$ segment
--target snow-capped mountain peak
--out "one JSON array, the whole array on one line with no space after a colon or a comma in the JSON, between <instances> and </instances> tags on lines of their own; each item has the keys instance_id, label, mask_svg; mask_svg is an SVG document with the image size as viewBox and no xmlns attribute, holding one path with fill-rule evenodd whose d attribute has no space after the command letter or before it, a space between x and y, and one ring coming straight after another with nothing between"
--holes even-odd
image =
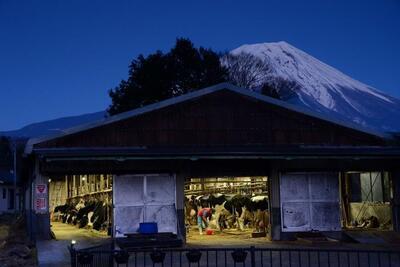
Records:
<instances>
[{"instance_id":1,"label":"snow-capped mountain peak","mask_svg":"<svg viewBox=\"0 0 400 267\"><path fill-rule=\"evenodd\" d=\"M270 80L281 78L286 80L295 82L298 86L293 97L287 100L295 104L302 105L320 112L325 113L350 120L357 123L377 129L385 131L400 130L400 100L391 97L365 84L350 77L336 69L324 63L301 50L283 41L280 42L252 44L243 45L231 51L231 54L247 53L259 58L270 65L271 69L270 73L266 74L265 79ZM392 116L396 114L396 119Z\"/></svg>"}]
</instances>

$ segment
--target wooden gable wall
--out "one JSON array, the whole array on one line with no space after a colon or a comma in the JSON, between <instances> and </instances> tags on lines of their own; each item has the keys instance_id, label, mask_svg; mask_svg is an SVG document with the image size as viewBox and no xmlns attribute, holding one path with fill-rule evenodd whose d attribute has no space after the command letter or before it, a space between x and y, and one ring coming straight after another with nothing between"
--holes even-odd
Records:
<instances>
[{"instance_id":1,"label":"wooden gable wall","mask_svg":"<svg viewBox=\"0 0 400 267\"><path fill-rule=\"evenodd\" d=\"M149 147L184 146L231 146L264 145L272 146L305 144L310 145L384 145L384 140L375 136L347 128L325 121L263 102L228 90L221 90L204 96L127 119L36 144L33 148L94 147L126 147L145 146Z\"/></svg>"}]
</instances>

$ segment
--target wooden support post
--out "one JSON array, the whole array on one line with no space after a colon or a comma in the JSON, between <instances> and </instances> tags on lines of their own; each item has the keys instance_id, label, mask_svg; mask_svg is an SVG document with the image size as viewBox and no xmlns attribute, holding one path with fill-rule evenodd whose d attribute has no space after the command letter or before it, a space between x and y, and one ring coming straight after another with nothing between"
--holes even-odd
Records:
<instances>
[{"instance_id":1,"label":"wooden support post","mask_svg":"<svg viewBox=\"0 0 400 267\"><path fill-rule=\"evenodd\" d=\"M349 179L347 176L345 172L340 172L339 180L339 184L340 192L339 190L340 202L342 218L341 224L342 228L346 228L350 223L349 203L350 193L350 188Z\"/></svg>"},{"instance_id":2,"label":"wooden support post","mask_svg":"<svg viewBox=\"0 0 400 267\"><path fill-rule=\"evenodd\" d=\"M33 206L32 208L34 212L34 220L33 227L35 227L34 231L36 240L46 240L51 239L50 230L49 202L48 185L48 178L40 173L39 160L36 160L35 165L35 178L33 182Z\"/></svg>"},{"instance_id":3,"label":"wooden support post","mask_svg":"<svg viewBox=\"0 0 400 267\"><path fill-rule=\"evenodd\" d=\"M65 192L66 200L69 196L69 188L68 177L69 176L65 175Z\"/></svg>"},{"instance_id":4,"label":"wooden support post","mask_svg":"<svg viewBox=\"0 0 400 267\"><path fill-rule=\"evenodd\" d=\"M72 192L72 196L75 196L77 194L77 190L76 187L77 189L76 179L76 175L72 175L72 186L73 186L72 190L73 188Z\"/></svg>"},{"instance_id":5,"label":"wooden support post","mask_svg":"<svg viewBox=\"0 0 400 267\"><path fill-rule=\"evenodd\" d=\"M271 209L270 207L270 225L271 223L270 232L270 238L273 240L280 240L281 238L281 214L280 191L280 181L279 172L276 170L271 170L269 175L268 178L269 182L270 202Z\"/></svg>"},{"instance_id":6,"label":"wooden support post","mask_svg":"<svg viewBox=\"0 0 400 267\"><path fill-rule=\"evenodd\" d=\"M392 218L393 226L393 230L399 232L400 232L400 170L392 172L391 178L392 178L393 191L392 206L392 214L393 220Z\"/></svg>"},{"instance_id":7,"label":"wooden support post","mask_svg":"<svg viewBox=\"0 0 400 267\"><path fill-rule=\"evenodd\" d=\"M186 243L186 237L185 216L184 209L185 203L184 188L185 180L185 176L183 173L179 173L177 174L176 175L176 202L177 216L178 224L179 230L178 228L178 233L182 239L183 242Z\"/></svg>"}]
</instances>

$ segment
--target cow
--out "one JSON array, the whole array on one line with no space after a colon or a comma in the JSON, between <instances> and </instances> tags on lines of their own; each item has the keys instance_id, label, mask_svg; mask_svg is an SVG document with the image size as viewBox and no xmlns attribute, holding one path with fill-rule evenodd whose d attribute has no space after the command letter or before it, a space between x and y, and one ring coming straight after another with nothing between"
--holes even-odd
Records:
<instances>
[{"instance_id":1,"label":"cow","mask_svg":"<svg viewBox=\"0 0 400 267\"><path fill-rule=\"evenodd\" d=\"M243 195L235 195L233 196L226 196L227 200L223 205L223 209L220 208L216 215L219 225L220 229L226 227L232 228L235 225L237 229L243 231L246 226L252 226L258 231L265 230L265 227L267 227L269 219L268 208L268 196L259 196L251 197Z\"/></svg>"},{"instance_id":2,"label":"cow","mask_svg":"<svg viewBox=\"0 0 400 267\"><path fill-rule=\"evenodd\" d=\"M268 204L268 197L264 195L251 197L249 196L237 194L207 194L209 195L190 196L186 196L185 199L186 223L191 225L196 223L196 216L198 210L205 207L209 207L214 209L213 215L210 221L210 227L217 229L219 231L229 228L235 228L242 231L246 228L244 227L252 226L257 232L265 231L269 221Z\"/></svg>"},{"instance_id":3,"label":"cow","mask_svg":"<svg viewBox=\"0 0 400 267\"><path fill-rule=\"evenodd\" d=\"M269 212L268 197L265 195L261 195L259 196L253 196L251 199L252 205L251 207L254 214L254 217L253 226L256 232L266 232L268 228L269 222Z\"/></svg>"},{"instance_id":4,"label":"cow","mask_svg":"<svg viewBox=\"0 0 400 267\"><path fill-rule=\"evenodd\" d=\"M196 204L196 196L192 195L188 196L185 196L185 215L186 225L192 225L196 224L197 218L196 220L196 216L198 211L198 207Z\"/></svg>"},{"instance_id":5,"label":"cow","mask_svg":"<svg viewBox=\"0 0 400 267\"><path fill-rule=\"evenodd\" d=\"M63 223L67 223L80 226L78 228L89 227L98 230L104 229L108 226L109 222L108 210L111 209L111 204L103 201L96 200L86 201L81 200L75 205L72 203L68 203L55 207L54 213L58 213L60 218Z\"/></svg>"},{"instance_id":6,"label":"cow","mask_svg":"<svg viewBox=\"0 0 400 267\"><path fill-rule=\"evenodd\" d=\"M215 222L212 224L216 226L217 230L221 231L227 228L232 228L236 226L238 229L243 230L246 219L250 219L249 212L243 209L247 204L250 200L248 197L240 195L225 195L223 200L225 200L222 204L215 204ZM219 197L219 202L223 199Z\"/></svg>"},{"instance_id":7,"label":"cow","mask_svg":"<svg viewBox=\"0 0 400 267\"><path fill-rule=\"evenodd\" d=\"M200 196L189 195L185 196L185 209L186 223L189 224L196 224L196 216L199 209L207 207L214 208L219 205L222 205L226 200L225 196L222 194L210 194L206 195L198 195Z\"/></svg>"}]
</instances>

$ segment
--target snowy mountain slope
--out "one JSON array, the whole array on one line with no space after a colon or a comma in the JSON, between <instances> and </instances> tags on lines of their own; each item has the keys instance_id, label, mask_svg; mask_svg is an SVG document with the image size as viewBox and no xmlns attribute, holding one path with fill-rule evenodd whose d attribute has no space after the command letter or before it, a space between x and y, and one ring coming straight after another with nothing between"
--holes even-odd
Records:
<instances>
[{"instance_id":1,"label":"snowy mountain slope","mask_svg":"<svg viewBox=\"0 0 400 267\"><path fill-rule=\"evenodd\" d=\"M42 136L54 134L59 133L68 128L98 120L99 120L105 117L106 113L105 111L98 112L80 115L76 116L66 117L56 119L37 123L30 124L17 130L0 132L0 135L7 136L15 138L26 138Z\"/></svg>"},{"instance_id":2,"label":"snowy mountain slope","mask_svg":"<svg viewBox=\"0 0 400 267\"><path fill-rule=\"evenodd\" d=\"M364 126L376 129L382 131L400 131L400 100L385 94L346 75L330 66L285 42L278 42L276 43L264 43L260 44L244 45L231 51L232 54L247 53L251 54L268 63L272 69L271 73L266 74L265 79L270 81L275 79L282 78L286 80L296 82L298 86L292 96L287 101L300 106L305 106L311 109L328 115L358 123Z\"/></svg>"}]
</instances>

